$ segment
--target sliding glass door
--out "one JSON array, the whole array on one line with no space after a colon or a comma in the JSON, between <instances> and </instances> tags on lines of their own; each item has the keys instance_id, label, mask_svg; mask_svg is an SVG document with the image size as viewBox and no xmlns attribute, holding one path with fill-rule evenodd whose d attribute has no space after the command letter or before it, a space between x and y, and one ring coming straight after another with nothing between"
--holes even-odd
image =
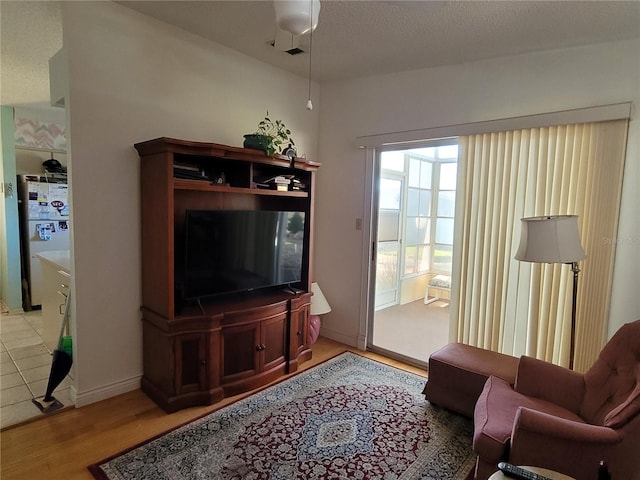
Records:
<instances>
[{"instance_id":1,"label":"sliding glass door","mask_svg":"<svg viewBox=\"0 0 640 480\"><path fill-rule=\"evenodd\" d=\"M448 341L448 292L441 292L441 301L426 303L429 281L437 275L450 276L453 245L453 227L458 150L456 139L444 141L430 142L419 148L378 151L375 182L377 195L375 211L371 284L375 285L373 317L369 319L368 348L420 363L426 362L432 349Z\"/></svg>"},{"instance_id":2,"label":"sliding glass door","mask_svg":"<svg viewBox=\"0 0 640 480\"><path fill-rule=\"evenodd\" d=\"M380 180L378 217L377 244L375 303L375 310L397 304L399 300L400 267L402 238L401 233L403 206L402 195L404 181L402 177L387 171Z\"/></svg>"}]
</instances>

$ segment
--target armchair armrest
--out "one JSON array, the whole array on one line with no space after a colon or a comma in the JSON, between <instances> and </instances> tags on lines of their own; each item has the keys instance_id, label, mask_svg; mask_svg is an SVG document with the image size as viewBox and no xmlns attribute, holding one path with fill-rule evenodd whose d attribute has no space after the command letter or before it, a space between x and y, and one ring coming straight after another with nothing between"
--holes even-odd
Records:
<instances>
[{"instance_id":1,"label":"armchair armrest","mask_svg":"<svg viewBox=\"0 0 640 480\"><path fill-rule=\"evenodd\" d=\"M574 413L579 413L585 391L584 375L557 365L530 357L522 356L519 362L515 386L516 391L527 396L543 399L560 406Z\"/></svg>"},{"instance_id":2,"label":"armchair armrest","mask_svg":"<svg viewBox=\"0 0 640 480\"><path fill-rule=\"evenodd\" d=\"M520 407L515 416L508 461L517 465L534 465L560 472L577 479L593 478L600 460L607 457L613 446L622 441L622 435L614 429L584 423L555 416L524 407Z\"/></svg>"},{"instance_id":3,"label":"armchair armrest","mask_svg":"<svg viewBox=\"0 0 640 480\"><path fill-rule=\"evenodd\" d=\"M576 442L576 449L579 443L600 444L613 444L618 442L622 439L619 433L612 428L589 424L563 418L525 407L520 407L517 411L512 432L512 445L529 432L548 439L550 446L555 438L571 442Z\"/></svg>"}]
</instances>

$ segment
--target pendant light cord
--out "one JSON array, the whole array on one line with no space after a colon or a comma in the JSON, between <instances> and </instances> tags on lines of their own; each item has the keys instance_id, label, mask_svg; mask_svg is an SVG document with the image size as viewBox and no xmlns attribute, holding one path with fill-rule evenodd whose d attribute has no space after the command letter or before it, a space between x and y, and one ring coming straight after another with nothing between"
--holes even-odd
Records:
<instances>
[{"instance_id":1,"label":"pendant light cord","mask_svg":"<svg viewBox=\"0 0 640 480\"><path fill-rule=\"evenodd\" d=\"M312 47L313 31L311 31L310 35L310 39L309 60L309 90L308 94L310 100L311 96L311 78L312 58Z\"/></svg>"},{"instance_id":2,"label":"pendant light cord","mask_svg":"<svg viewBox=\"0 0 640 480\"><path fill-rule=\"evenodd\" d=\"M310 0L310 25L311 29L310 34L309 53L308 82L308 101L306 106L307 110L312 110L313 106L311 100L311 79L312 57L313 30L313 0Z\"/></svg>"}]
</instances>

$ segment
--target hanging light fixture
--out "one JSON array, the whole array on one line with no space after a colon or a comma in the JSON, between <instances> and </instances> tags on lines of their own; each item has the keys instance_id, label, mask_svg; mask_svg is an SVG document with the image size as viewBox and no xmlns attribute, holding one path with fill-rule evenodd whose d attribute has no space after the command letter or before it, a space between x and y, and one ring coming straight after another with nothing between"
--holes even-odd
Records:
<instances>
[{"instance_id":1,"label":"hanging light fixture","mask_svg":"<svg viewBox=\"0 0 640 480\"><path fill-rule=\"evenodd\" d=\"M294 35L303 35L313 30L317 27L320 8L320 0L274 0L274 5L278 27Z\"/></svg>"},{"instance_id":2,"label":"hanging light fixture","mask_svg":"<svg viewBox=\"0 0 640 480\"><path fill-rule=\"evenodd\" d=\"M320 0L274 0L274 5L277 24L279 29L289 32L294 36L298 36L310 33L309 48L308 83L308 100L305 108L310 111L314 108L311 98L311 69L313 33L318 24L320 5Z\"/></svg>"},{"instance_id":3,"label":"hanging light fixture","mask_svg":"<svg viewBox=\"0 0 640 480\"><path fill-rule=\"evenodd\" d=\"M307 110L313 110L313 102L311 102L311 52L313 45L313 32L318 25L318 18L320 15L320 0L274 0L273 5L276 12L276 21L280 29L290 33L292 36L309 34L309 94L307 98Z\"/></svg>"}]
</instances>

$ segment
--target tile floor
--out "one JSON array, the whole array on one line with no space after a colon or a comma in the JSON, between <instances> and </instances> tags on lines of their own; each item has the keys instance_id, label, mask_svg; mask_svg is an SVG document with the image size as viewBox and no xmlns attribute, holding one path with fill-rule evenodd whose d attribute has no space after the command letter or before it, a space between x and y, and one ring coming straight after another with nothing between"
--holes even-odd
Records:
<instances>
[{"instance_id":1,"label":"tile floor","mask_svg":"<svg viewBox=\"0 0 640 480\"><path fill-rule=\"evenodd\" d=\"M0 318L0 356L1 360L0 371L0 429L17 424L43 415L40 411L32 402L32 398L42 397L46 390L52 361L51 352L42 342L42 322L40 309L21 314L11 315L3 313ZM72 405L70 397L70 389L71 381L68 376L56 389L54 395L66 407Z\"/></svg>"}]
</instances>

